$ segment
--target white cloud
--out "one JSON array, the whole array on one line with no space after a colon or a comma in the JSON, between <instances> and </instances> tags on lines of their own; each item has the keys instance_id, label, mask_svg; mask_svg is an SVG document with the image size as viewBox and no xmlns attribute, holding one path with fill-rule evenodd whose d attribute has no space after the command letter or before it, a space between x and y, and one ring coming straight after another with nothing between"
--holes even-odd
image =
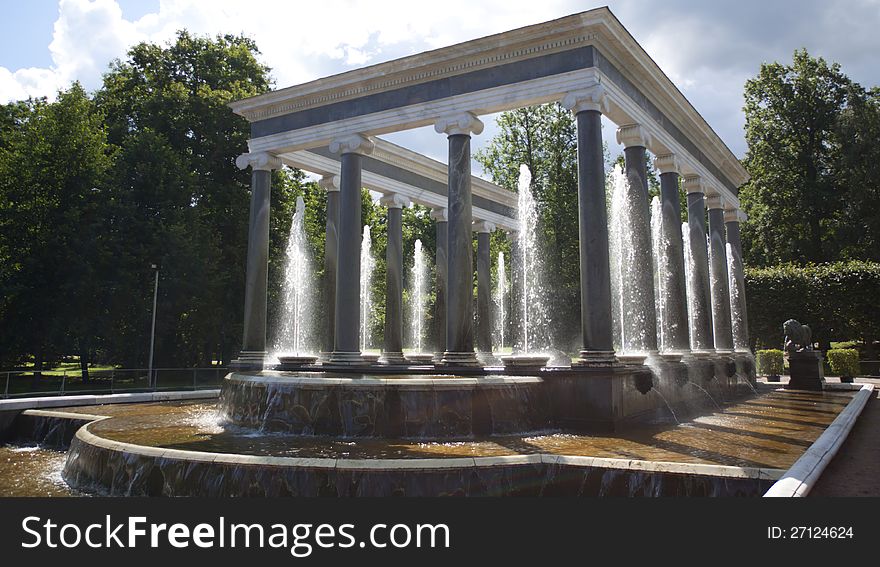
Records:
<instances>
[{"instance_id":1,"label":"white cloud","mask_svg":"<svg viewBox=\"0 0 880 567\"><path fill-rule=\"evenodd\" d=\"M43 95L50 96L73 80L79 80L89 89L97 89L111 59L124 57L128 48L140 41L167 43L181 27L198 34L246 34L254 39L262 52L262 61L269 66L279 88L355 68L563 16L594 7L577 0L450 0L435 2L346 0L292 1L247 0L160 0L158 11L132 21L126 20L116 0L61 0L50 49L52 64L49 68L0 69L0 101ZM728 144L740 156L745 148L742 132L742 86L745 79L756 74L762 61L789 59L794 49L804 46L817 55L842 62L844 71L867 85L880 84L880 69L873 60L878 49L876 30L880 23L880 0L804 0L795 5L758 0L742 0L730 5L692 0L668 0L654 4L633 0L609 0L610 8ZM477 147L488 140L488 132L474 140ZM433 147L433 141L413 148Z\"/></svg>"}]
</instances>

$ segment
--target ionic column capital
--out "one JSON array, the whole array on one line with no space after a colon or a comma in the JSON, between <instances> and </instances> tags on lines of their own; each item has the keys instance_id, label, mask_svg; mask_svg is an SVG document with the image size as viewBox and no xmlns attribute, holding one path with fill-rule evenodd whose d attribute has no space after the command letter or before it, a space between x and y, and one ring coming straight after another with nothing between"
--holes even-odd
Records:
<instances>
[{"instance_id":1,"label":"ionic column capital","mask_svg":"<svg viewBox=\"0 0 880 567\"><path fill-rule=\"evenodd\" d=\"M734 222L739 223L745 221L748 217L743 211L733 206L729 205L724 208L724 222L727 223Z\"/></svg>"},{"instance_id":2,"label":"ionic column capital","mask_svg":"<svg viewBox=\"0 0 880 567\"><path fill-rule=\"evenodd\" d=\"M370 155L374 148L373 142L367 137L361 134L354 133L339 137L331 141L329 148L332 153L347 154L349 153L363 155Z\"/></svg>"},{"instance_id":3,"label":"ionic column capital","mask_svg":"<svg viewBox=\"0 0 880 567\"><path fill-rule=\"evenodd\" d=\"M684 178L683 185L686 194L697 193L706 194L706 187L702 178L697 175L689 175Z\"/></svg>"},{"instance_id":4,"label":"ionic column capital","mask_svg":"<svg viewBox=\"0 0 880 567\"><path fill-rule=\"evenodd\" d=\"M566 108L576 115L581 112L586 111L596 111L605 114L608 108L608 96L603 85L596 83L583 89L566 94L560 103Z\"/></svg>"},{"instance_id":5,"label":"ionic column capital","mask_svg":"<svg viewBox=\"0 0 880 567\"><path fill-rule=\"evenodd\" d=\"M250 167L255 171L270 171L279 169L283 166L281 160L275 156L267 152L257 152L255 153L244 153L237 157L235 161L236 165L239 169L245 169Z\"/></svg>"},{"instance_id":6,"label":"ionic column capital","mask_svg":"<svg viewBox=\"0 0 880 567\"><path fill-rule=\"evenodd\" d=\"M681 174L682 169L680 161L675 154L665 154L663 155L659 155L654 158L654 167L661 173L659 174L672 173Z\"/></svg>"},{"instance_id":7,"label":"ionic column capital","mask_svg":"<svg viewBox=\"0 0 880 567\"><path fill-rule=\"evenodd\" d=\"M483 131L484 125L475 114L467 111L440 117L435 122L434 126L436 133L444 133L448 136L457 135L478 135Z\"/></svg>"},{"instance_id":8,"label":"ionic column capital","mask_svg":"<svg viewBox=\"0 0 880 567\"><path fill-rule=\"evenodd\" d=\"M651 140L651 136L643 126L639 124L631 124L618 127L616 135L617 142L621 144L626 148L635 147L648 147Z\"/></svg>"},{"instance_id":9,"label":"ionic column capital","mask_svg":"<svg viewBox=\"0 0 880 567\"><path fill-rule=\"evenodd\" d=\"M495 224L491 222L483 220L480 220L473 222L472 226L474 232L481 233L489 233L493 232L496 228Z\"/></svg>"},{"instance_id":10,"label":"ionic column capital","mask_svg":"<svg viewBox=\"0 0 880 567\"><path fill-rule=\"evenodd\" d=\"M318 182L319 187L323 188L327 192L339 192L339 175L328 174L323 176Z\"/></svg>"},{"instance_id":11,"label":"ionic column capital","mask_svg":"<svg viewBox=\"0 0 880 567\"><path fill-rule=\"evenodd\" d=\"M402 209L410 204L410 199L400 194L393 193L391 194L387 194L380 198L379 203L390 209L394 208L398 209Z\"/></svg>"},{"instance_id":12,"label":"ionic column capital","mask_svg":"<svg viewBox=\"0 0 880 567\"><path fill-rule=\"evenodd\" d=\"M714 210L719 209L723 210L725 208L725 204L724 200L721 195L713 190L706 193L706 210Z\"/></svg>"},{"instance_id":13,"label":"ionic column capital","mask_svg":"<svg viewBox=\"0 0 880 567\"><path fill-rule=\"evenodd\" d=\"M444 208L433 208L430 213L430 217L437 222L448 222L448 209Z\"/></svg>"}]
</instances>

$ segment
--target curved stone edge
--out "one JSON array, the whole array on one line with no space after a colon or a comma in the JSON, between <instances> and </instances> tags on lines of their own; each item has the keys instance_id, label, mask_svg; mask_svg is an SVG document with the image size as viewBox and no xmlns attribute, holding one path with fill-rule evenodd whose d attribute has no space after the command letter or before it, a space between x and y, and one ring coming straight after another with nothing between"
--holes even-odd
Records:
<instances>
[{"instance_id":1,"label":"curved stone edge","mask_svg":"<svg viewBox=\"0 0 880 567\"><path fill-rule=\"evenodd\" d=\"M820 436L807 450L764 495L764 497L806 497L848 436L857 419L873 394L874 388L873 384L864 384L844 409L832 422Z\"/></svg>"},{"instance_id":2,"label":"curved stone edge","mask_svg":"<svg viewBox=\"0 0 880 567\"><path fill-rule=\"evenodd\" d=\"M783 474L784 470L771 468L741 467L692 463L562 455L539 453L524 455L508 455L485 457L464 457L409 459L349 459L282 457L192 451L145 446L110 440L96 435L89 430L90 423L78 429L75 437L80 442L97 448L140 456L193 462L329 470L395 470L399 471L442 470L519 465L549 465L612 469L633 471L761 480L776 480Z\"/></svg>"},{"instance_id":3,"label":"curved stone edge","mask_svg":"<svg viewBox=\"0 0 880 567\"><path fill-rule=\"evenodd\" d=\"M0 400L0 412L7 411L59 407L68 407L124 403L174 401L217 398L220 394L220 389L207 389L203 390L168 391L160 392L143 392L108 394L51 396Z\"/></svg>"}]
</instances>

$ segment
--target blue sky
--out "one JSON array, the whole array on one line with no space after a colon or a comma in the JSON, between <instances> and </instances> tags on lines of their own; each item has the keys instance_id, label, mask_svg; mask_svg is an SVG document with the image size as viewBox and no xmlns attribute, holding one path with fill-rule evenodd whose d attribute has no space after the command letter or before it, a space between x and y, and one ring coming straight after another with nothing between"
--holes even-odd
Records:
<instances>
[{"instance_id":1,"label":"blue sky","mask_svg":"<svg viewBox=\"0 0 880 567\"><path fill-rule=\"evenodd\" d=\"M880 85L880 33L880 0L739 0L735 2L710 2L694 0L612 0L597 3L580 0L455 0L420 2L412 0L287 0L0 0L4 17L0 21L0 102L33 96L50 96L76 79L92 90L99 87L102 73L113 58L124 57L126 50L137 41L167 42L182 27L201 34L244 33L255 39L280 88L355 68L583 11L606 3L738 157L744 154L742 99L743 82L757 73L762 61L790 61L793 50L802 47L841 64L845 74L867 86ZM445 140L425 129L391 136L394 141L444 160ZM486 132L473 140L478 148L497 130L488 116ZM613 126L609 122L604 133L614 155Z\"/></svg>"}]
</instances>

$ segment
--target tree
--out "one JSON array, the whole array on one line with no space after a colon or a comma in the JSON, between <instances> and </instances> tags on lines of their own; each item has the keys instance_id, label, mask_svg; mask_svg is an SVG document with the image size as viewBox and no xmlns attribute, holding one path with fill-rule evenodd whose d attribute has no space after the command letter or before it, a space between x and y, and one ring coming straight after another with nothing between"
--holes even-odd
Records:
<instances>
[{"instance_id":1,"label":"tree","mask_svg":"<svg viewBox=\"0 0 880 567\"><path fill-rule=\"evenodd\" d=\"M108 258L103 247L107 220L104 213L107 202L103 187L115 153L108 144L102 116L79 83L75 83L66 91L60 92L55 102L31 101L22 105L8 105L4 117L14 116L15 128L7 135L0 153L0 230L3 256L11 260L2 271L4 326L15 330L14 349L9 349L8 337L4 336L4 359L21 361L24 354L33 354L36 371L41 370L44 361L66 352L79 352L85 378L97 330L104 318Z\"/></svg>"},{"instance_id":2,"label":"tree","mask_svg":"<svg viewBox=\"0 0 880 567\"><path fill-rule=\"evenodd\" d=\"M823 58L813 58L804 50L795 51L792 65L776 63L763 64L757 77L745 83L746 136L748 148L744 163L752 178L740 191L740 200L750 220L743 227L744 253L749 264L764 265L788 261L803 262L820 262L834 260L840 245L835 239L835 226L841 219L844 192L837 167L843 141L838 127L841 114L853 98L852 84L836 63L828 64Z\"/></svg>"},{"instance_id":3,"label":"tree","mask_svg":"<svg viewBox=\"0 0 880 567\"><path fill-rule=\"evenodd\" d=\"M249 133L247 122L227 108L228 102L265 92L270 87L268 68L259 63L257 46L248 38L235 36L197 37L181 30L173 44L163 47L143 42L131 48L125 61L114 61L95 100L107 117L109 140L122 149L114 171L114 202L119 223L115 228L118 267L122 274L114 290L114 321L113 358L134 365L146 363L145 345L149 329L152 263L159 263L162 271L157 322L156 360L159 365L211 364L212 360L229 361L240 341L248 221L250 172L237 169L233 159L245 149ZM295 197L303 177L283 171L274 174L270 255L276 267L284 249Z\"/></svg>"}]
</instances>

